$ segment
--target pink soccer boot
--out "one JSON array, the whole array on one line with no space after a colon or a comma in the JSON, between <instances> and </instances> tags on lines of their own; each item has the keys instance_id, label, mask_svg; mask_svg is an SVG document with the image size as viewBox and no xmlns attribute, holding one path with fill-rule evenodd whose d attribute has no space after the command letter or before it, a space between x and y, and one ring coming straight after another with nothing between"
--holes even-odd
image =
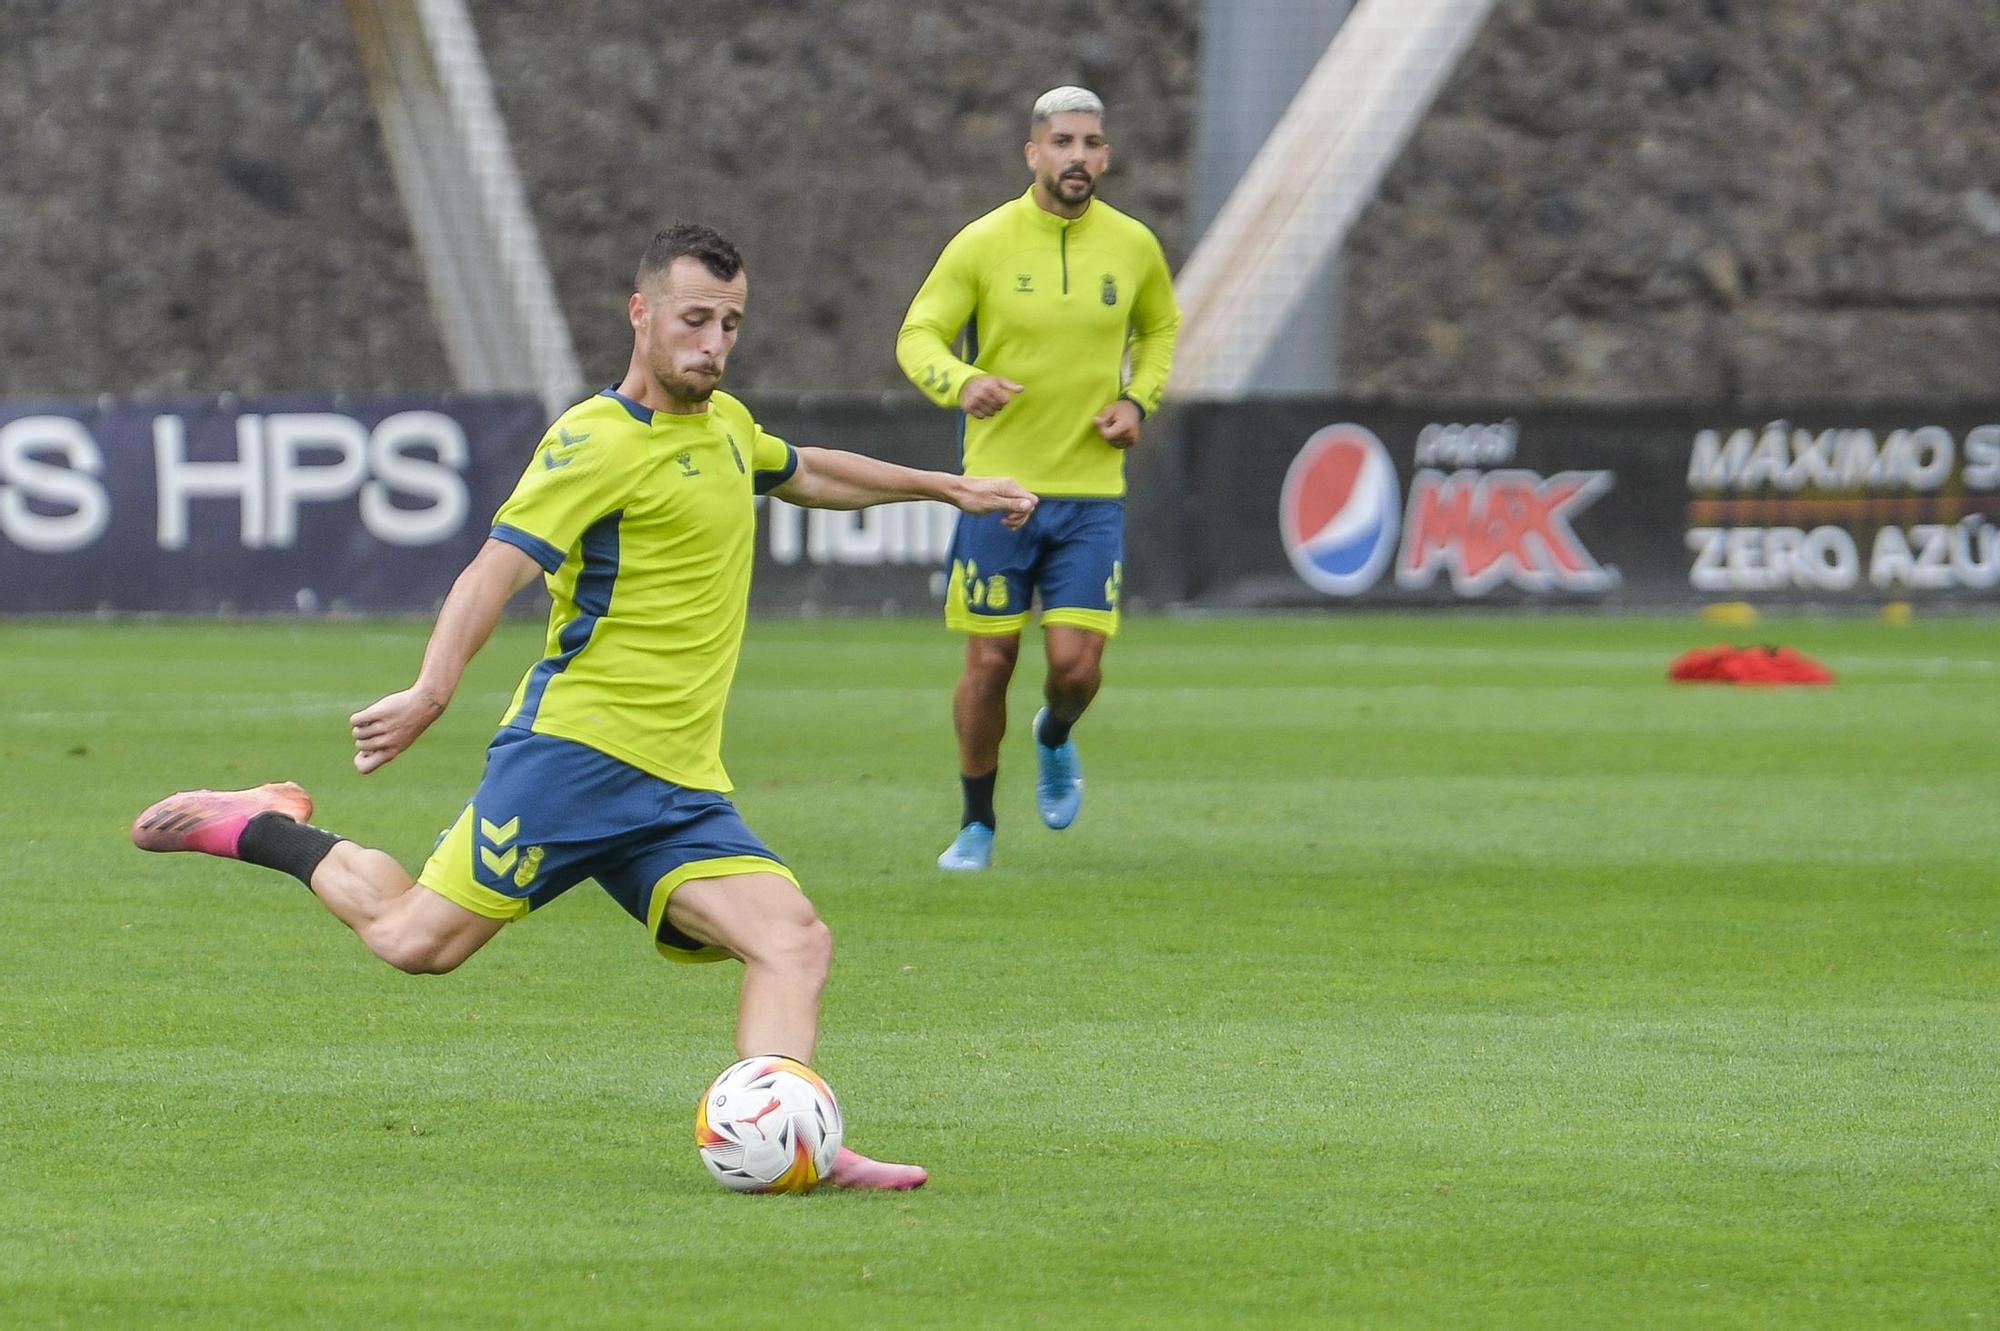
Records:
<instances>
[{"instance_id":1,"label":"pink soccer boot","mask_svg":"<svg viewBox=\"0 0 2000 1331\"><path fill-rule=\"evenodd\" d=\"M152 805L139 816L132 828L132 839L140 849L157 852L195 851L229 859L238 859L238 844L249 820L268 811L304 824L314 809L310 796L298 785L287 780L240 791L196 790L176 793Z\"/></svg>"},{"instance_id":2,"label":"pink soccer boot","mask_svg":"<svg viewBox=\"0 0 2000 1331\"><path fill-rule=\"evenodd\" d=\"M909 1190L922 1187L928 1179L927 1171L919 1166L876 1161L842 1146L826 1179L827 1184L834 1187L859 1190Z\"/></svg>"}]
</instances>

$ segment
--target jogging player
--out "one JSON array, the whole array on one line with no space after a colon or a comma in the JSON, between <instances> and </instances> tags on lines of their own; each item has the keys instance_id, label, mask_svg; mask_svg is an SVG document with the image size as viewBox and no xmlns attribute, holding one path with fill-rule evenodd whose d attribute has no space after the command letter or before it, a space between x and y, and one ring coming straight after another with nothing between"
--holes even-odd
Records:
<instances>
[{"instance_id":1,"label":"jogging player","mask_svg":"<svg viewBox=\"0 0 2000 1331\"><path fill-rule=\"evenodd\" d=\"M1024 156L1034 182L1025 194L972 222L948 243L911 304L896 345L899 364L937 405L962 409L963 470L968 477L1011 476L1044 500L1026 525L1010 526L998 515L961 517L951 551L945 622L970 636L953 703L963 798L960 831L937 862L945 870L979 870L990 866L996 822L994 796L1008 690L1032 601L1039 600L1046 658L1045 705L1034 722L1039 814L1050 829L1068 828L1081 808L1082 771L1071 731L1100 688L1105 641L1116 632L1123 569L1124 457L1164 393L1180 319L1164 254L1149 229L1094 196L1111 157L1099 98L1083 88L1060 86L1036 101Z\"/></svg>"}]
</instances>

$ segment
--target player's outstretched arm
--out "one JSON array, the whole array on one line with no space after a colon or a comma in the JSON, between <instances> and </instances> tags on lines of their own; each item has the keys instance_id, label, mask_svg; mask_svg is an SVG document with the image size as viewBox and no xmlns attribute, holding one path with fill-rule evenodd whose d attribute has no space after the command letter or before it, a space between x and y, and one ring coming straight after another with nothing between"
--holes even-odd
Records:
<instances>
[{"instance_id":1,"label":"player's outstretched arm","mask_svg":"<svg viewBox=\"0 0 2000 1331\"><path fill-rule=\"evenodd\" d=\"M444 603L426 649L417 680L411 687L386 696L349 718L356 749L355 768L364 775L384 765L408 747L447 708L467 664L488 639L509 599L544 571L520 548L491 538L458 577Z\"/></svg>"},{"instance_id":2,"label":"player's outstretched arm","mask_svg":"<svg viewBox=\"0 0 2000 1331\"><path fill-rule=\"evenodd\" d=\"M1038 503L1037 497L1008 478L968 477L941 472L912 469L850 452L809 447L797 449L797 467L791 476L771 493L802 508L857 509L879 503L927 499L949 503L969 514L1004 513L1007 525L1017 527L1026 522Z\"/></svg>"}]
</instances>

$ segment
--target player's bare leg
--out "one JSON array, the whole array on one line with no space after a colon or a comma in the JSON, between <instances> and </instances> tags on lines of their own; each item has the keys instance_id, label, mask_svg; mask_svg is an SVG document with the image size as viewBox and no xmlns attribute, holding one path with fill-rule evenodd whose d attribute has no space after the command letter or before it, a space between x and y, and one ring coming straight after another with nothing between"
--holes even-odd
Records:
<instances>
[{"instance_id":1,"label":"player's bare leg","mask_svg":"<svg viewBox=\"0 0 2000 1331\"><path fill-rule=\"evenodd\" d=\"M968 635L964 667L955 691L953 715L962 773L976 775L993 771L997 766L1000 748L1006 729L1007 691L1018 660L1020 641L1018 635Z\"/></svg>"},{"instance_id":2,"label":"player's bare leg","mask_svg":"<svg viewBox=\"0 0 2000 1331\"><path fill-rule=\"evenodd\" d=\"M744 963L736 1042L740 1057L776 1053L810 1065L815 1050L822 992L832 961L832 935L802 892L786 878L774 873L747 873L687 881L675 889L667 904L666 919L678 930L697 941L719 947Z\"/></svg>"},{"instance_id":3,"label":"player's bare leg","mask_svg":"<svg viewBox=\"0 0 2000 1331\"><path fill-rule=\"evenodd\" d=\"M1054 829L1068 828L1080 809L1083 783L1079 757L1069 733L1093 700L1102 684L1102 657L1106 642L1104 634L1066 624L1047 624L1044 631L1048 670L1044 687L1046 705L1034 720L1039 770L1037 792L1038 805L1045 824Z\"/></svg>"},{"instance_id":4,"label":"player's bare leg","mask_svg":"<svg viewBox=\"0 0 2000 1331\"><path fill-rule=\"evenodd\" d=\"M284 781L234 793L201 790L177 793L148 808L135 822L132 835L139 848L159 852L193 851L278 869L300 878L378 957L409 973L442 973L455 968L493 936L505 922L479 916L414 883L394 858L306 824L314 805L304 789Z\"/></svg>"},{"instance_id":5,"label":"player's bare leg","mask_svg":"<svg viewBox=\"0 0 2000 1331\"><path fill-rule=\"evenodd\" d=\"M786 878L769 872L685 881L670 896L665 917L674 927L695 940L724 949L744 964L736 1039L738 1055L780 1054L810 1065L815 1050L822 992L832 961L832 935L802 892ZM921 1167L876 1161L842 1147L826 1181L844 1188L901 1190L922 1186L928 1175Z\"/></svg>"},{"instance_id":6,"label":"player's bare leg","mask_svg":"<svg viewBox=\"0 0 2000 1331\"><path fill-rule=\"evenodd\" d=\"M1094 699L1103 682L1102 659L1107 640L1104 634L1066 624L1049 624L1043 627L1048 668L1043 691L1051 717L1065 725L1074 725Z\"/></svg>"},{"instance_id":7,"label":"player's bare leg","mask_svg":"<svg viewBox=\"0 0 2000 1331\"><path fill-rule=\"evenodd\" d=\"M410 974L443 974L455 969L500 931L506 921L479 915L412 880L399 863L388 854L344 840L335 845L311 875L310 888L337 918L350 926L372 952L391 965Z\"/></svg>"},{"instance_id":8,"label":"player's bare leg","mask_svg":"<svg viewBox=\"0 0 2000 1331\"><path fill-rule=\"evenodd\" d=\"M954 870L980 870L990 865L993 834L997 821L993 806L1000 746L1006 730L1006 693L1019 656L1019 635L990 636L972 635L967 638L965 665L954 694L954 727L958 744L964 805L959 836L938 860L939 867Z\"/></svg>"}]
</instances>

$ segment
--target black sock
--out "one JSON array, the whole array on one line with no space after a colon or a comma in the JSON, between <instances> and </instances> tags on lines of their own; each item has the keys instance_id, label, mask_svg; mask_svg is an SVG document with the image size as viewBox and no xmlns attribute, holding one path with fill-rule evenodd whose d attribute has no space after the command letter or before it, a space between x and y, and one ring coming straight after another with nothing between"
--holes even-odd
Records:
<instances>
[{"instance_id":1,"label":"black sock","mask_svg":"<svg viewBox=\"0 0 2000 1331\"><path fill-rule=\"evenodd\" d=\"M296 877L310 889L312 874L336 844L345 839L323 829L297 822L273 811L255 815L246 825L237 848L238 857L245 862L286 872Z\"/></svg>"},{"instance_id":2,"label":"black sock","mask_svg":"<svg viewBox=\"0 0 2000 1331\"><path fill-rule=\"evenodd\" d=\"M1036 735L1037 740L1043 747L1056 748L1067 742L1072 728L1078 718L1062 719L1051 709L1044 714Z\"/></svg>"},{"instance_id":3,"label":"black sock","mask_svg":"<svg viewBox=\"0 0 2000 1331\"><path fill-rule=\"evenodd\" d=\"M990 829L995 828L997 823L994 807L994 793L997 780L997 767L984 775L976 777L961 776L964 804L964 811L961 826L967 826L975 822L982 823Z\"/></svg>"}]
</instances>

